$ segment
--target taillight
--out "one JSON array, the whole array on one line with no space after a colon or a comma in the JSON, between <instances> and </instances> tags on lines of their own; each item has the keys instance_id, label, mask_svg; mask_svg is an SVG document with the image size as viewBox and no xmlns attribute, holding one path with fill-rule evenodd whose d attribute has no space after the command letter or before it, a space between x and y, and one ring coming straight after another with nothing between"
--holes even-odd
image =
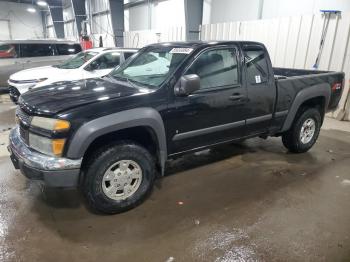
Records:
<instances>
[{"instance_id":1,"label":"taillight","mask_svg":"<svg viewBox=\"0 0 350 262\"><path fill-rule=\"evenodd\" d=\"M342 83L340 82L341 83L337 82L339 83L334 83L332 87L332 91L336 91L341 89L342 87Z\"/></svg>"}]
</instances>

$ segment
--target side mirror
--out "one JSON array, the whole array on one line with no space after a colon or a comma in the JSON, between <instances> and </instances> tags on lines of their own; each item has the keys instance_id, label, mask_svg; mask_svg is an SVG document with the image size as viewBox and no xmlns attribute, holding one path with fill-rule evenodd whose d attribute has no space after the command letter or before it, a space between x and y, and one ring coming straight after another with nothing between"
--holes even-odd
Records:
<instances>
[{"instance_id":1,"label":"side mirror","mask_svg":"<svg viewBox=\"0 0 350 262\"><path fill-rule=\"evenodd\" d=\"M178 96L187 96L200 89L200 79L198 75L194 74L188 74L190 75L185 75L181 77L175 86L174 91L175 95Z\"/></svg>"}]
</instances>

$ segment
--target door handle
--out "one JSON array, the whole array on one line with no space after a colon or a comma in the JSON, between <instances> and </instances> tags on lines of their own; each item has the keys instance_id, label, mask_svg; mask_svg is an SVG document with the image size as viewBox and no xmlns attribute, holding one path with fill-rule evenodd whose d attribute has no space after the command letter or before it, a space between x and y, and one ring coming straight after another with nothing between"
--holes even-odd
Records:
<instances>
[{"instance_id":1,"label":"door handle","mask_svg":"<svg viewBox=\"0 0 350 262\"><path fill-rule=\"evenodd\" d=\"M230 96L229 99L233 101L242 100L240 99L244 98L244 95L240 94L234 94Z\"/></svg>"}]
</instances>

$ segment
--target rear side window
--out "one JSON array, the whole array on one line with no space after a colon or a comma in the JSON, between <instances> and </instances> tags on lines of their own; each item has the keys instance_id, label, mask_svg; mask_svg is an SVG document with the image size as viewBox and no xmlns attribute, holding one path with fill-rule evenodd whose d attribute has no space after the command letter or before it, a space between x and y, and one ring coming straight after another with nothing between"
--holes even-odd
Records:
<instances>
[{"instance_id":1,"label":"rear side window","mask_svg":"<svg viewBox=\"0 0 350 262\"><path fill-rule=\"evenodd\" d=\"M49 56L53 56L55 51L54 50L54 45L52 44L21 44L21 57L34 57Z\"/></svg>"},{"instance_id":2,"label":"rear side window","mask_svg":"<svg viewBox=\"0 0 350 262\"><path fill-rule=\"evenodd\" d=\"M201 89L205 89L217 87L230 86L239 84L238 75L238 66L236 52L235 48L229 48L225 49L222 49L206 51L198 57L185 74L196 74L200 77Z\"/></svg>"},{"instance_id":3,"label":"rear side window","mask_svg":"<svg viewBox=\"0 0 350 262\"><path fill-rule=\"evenodd\" d=\"M247 71L247 81L251 84L256 84L263 83L268 81L268 65L265 50L258 46L254 47L244 47L245 63Z\"/></svg>"},{"instance_id":4,"label":"rear side window","mask_svg":"<svg viewBox=\"0 0 350 262\"><path fill-rule=\"evenodd\" d=\"M80 45L78 44L57 44L56 47L57 47L57 51L58 55L70 55L79 53L82 50Z\"/></svg>"},{"instance_id":5,"label":"rear side window","mask_svg":"<svg viewBox=\"0 0 350 262\"><path fill-rule=\"evenodd\" d=\"M19 45L17 44L0 44L0 59L3 58L18 58L19 56Z\"/></svg>"}]
</instances>

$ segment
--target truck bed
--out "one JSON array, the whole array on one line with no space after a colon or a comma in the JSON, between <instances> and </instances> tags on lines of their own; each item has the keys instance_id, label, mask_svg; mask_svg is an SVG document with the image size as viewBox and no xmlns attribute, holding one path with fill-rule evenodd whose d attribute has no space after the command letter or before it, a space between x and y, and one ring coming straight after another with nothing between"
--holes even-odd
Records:
<instances>
[{"instance_id":1,"label":"truck bed","mask_svg":"<svg viewBox=\"0 0 350 262\"><path fill-rule=\"evenodd\" d=\"M323 71L315 70L294 69L286 68L273 68L277 87L278 94L277 105L277 109L281 111L287 109L289 105L286 104L286 99L292 103L296 95L300 90L313 86L319 86L323 85L328 84L331 93L330 100L328 104L326 111L330 111L336 109L342 94L342 90L344 89L344 73L340 72Z\"/></svg>"},{"instance_id":2,"label":"truck bed","mask_svg":"<svg viewBox=\"0 0 350 262\"><path fill-rule=\"evenodd\" d=\"M284 68L279 68L275 67L273 68L274 72L275 78L280 79L285 79L290 77L294 77L310 75L318 75L322 74L331 73L330 71L310 70L302 69Z\"/></svg>"}]
</instances>

